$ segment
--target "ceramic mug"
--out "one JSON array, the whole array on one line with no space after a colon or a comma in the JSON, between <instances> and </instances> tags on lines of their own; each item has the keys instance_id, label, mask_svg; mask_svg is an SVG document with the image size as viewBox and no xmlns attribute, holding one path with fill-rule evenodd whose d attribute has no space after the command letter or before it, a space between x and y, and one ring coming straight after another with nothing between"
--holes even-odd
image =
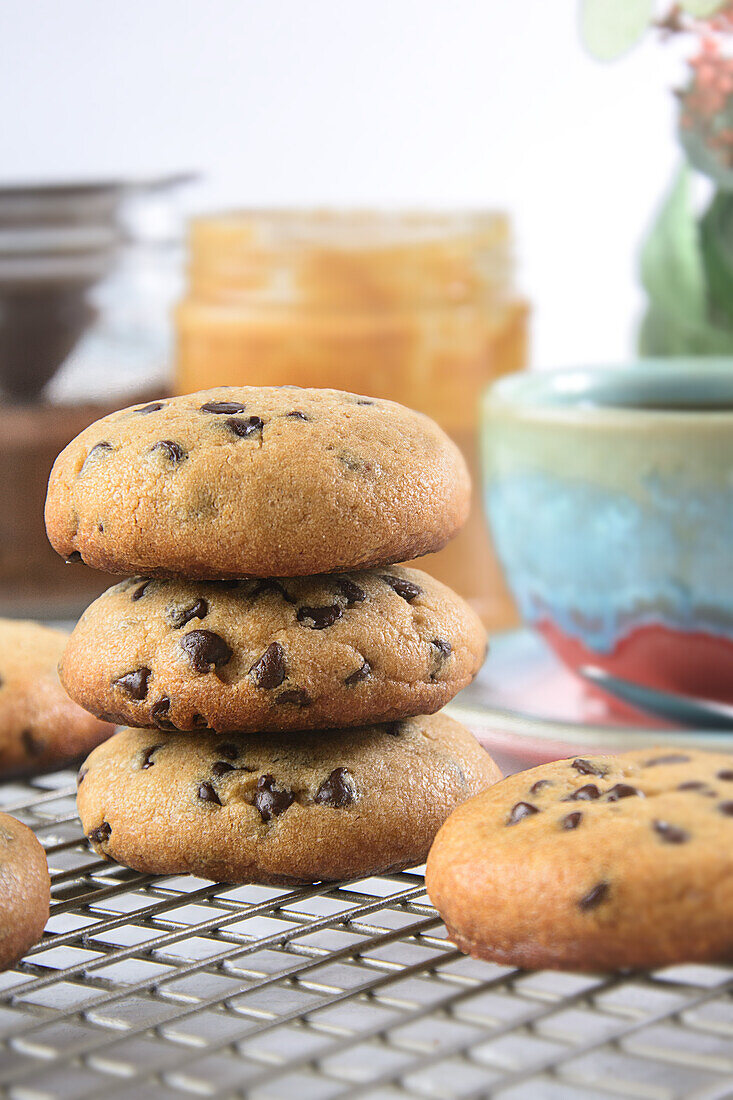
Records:
<instances>
[{"instance_id":1,"label":"ceramic mug","mask_svg":"<svg viewBox=\"0 0 733 1100\"><path fill-rule=\"evenodd\" d=\"M733 702L733 359L643 361L631 367L582 369L519 374L492 385L484 398L482 436L485 503L499 558L525 621L538 628L570 667L591 663L637 683Z\"/></svg>"}]
</instances>

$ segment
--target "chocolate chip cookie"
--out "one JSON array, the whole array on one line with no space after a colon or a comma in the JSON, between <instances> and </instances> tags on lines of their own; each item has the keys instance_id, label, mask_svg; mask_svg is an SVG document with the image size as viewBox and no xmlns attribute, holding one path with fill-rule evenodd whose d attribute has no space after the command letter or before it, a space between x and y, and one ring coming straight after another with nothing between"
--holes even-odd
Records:
<instances>
[{"instance_id":1,"label":"chocolate chip cookie","mask_svg":"<svg viewBox=\"0 0 733 1100\"><path fill-rule=\"evenodd\" d=\"M79 773L78 806L84 830L96 851L139 870L159 874L189 872L210 879L235 882L298 883L354 877L406 867L423 861L437 830L455 806L501 777L493 761L464 727L441 714L366 728L314 733L305 738L293 733L234 739L214 734L163 734L154 730L124 730L92 753Z\"/></svg>"},{"instance_id":2,"label":"chocolate chip cookie","mask_svg":"<svg viewBox=\"0 0 733 1100\"><path fill-rule=\"evenodd\" d=\"M733 755L644 749L613 757L576 758L545 765L509 778L460 807L440 831L428 859L427 889L458 947L476 956L521 967L549 967L591 970L657 967L675 963L733 960Z\"/></svg>"},{"instance_id":3,"label":"chocolate chip cookie","mask_svg":"<svg viewBox=\"0 0 733 1100\"><path fill-rule=\"evenodd\" d=\"M50 542L62 556L114 573L217 579L275 575L296 576L356 569L402 561L439 549L459 530L468 513L470 478L459 450L432 420L395 403L333 390L290 387L217 388L122 410L96 421L65 448L52 468L46 505L46 523Z\"/></svg>"},{"instance_id":4,"label":"chocolate chip cookie","mask_svg":"<svg viewBox=\"0 0 733 1100\"><path fill-rule=\"evenodd\" d=\"M50 882L46 858L43 848L29 828L8 815L0 812L0 970L5 969L14 963L34 944L41 938L49 914Z\"/></svg>"},{"instance_id":5,"label":"chocolate chip cookie","mask_svg":"<svg viewBox=\"0 0 733 1100\"><path fill-rule=\"evenodd\" d=\"M114 728L89 714L68 697L59 680L57 666L67 640L66 633L29 621L0 619L0 776L42 770L74 761L112 733Z\"/></svg>"},{"instance_id":6,"label":"chocolate chip cookie","mask_svg":"<svg viewBox=\"0 0 733 1100\"><path fill-rule=\"evenodd\" d=\"M436 712L476 675L485 655L486 634L475 612L448 588L421 571L396 566L356 573L232 582L188 582L137 577L114 586L89 607L72 634L60 665L61 679L72 698L96 715L124 724L168 730L212 729L244 732L352 726Z\"/></svg>"}]
</instances>

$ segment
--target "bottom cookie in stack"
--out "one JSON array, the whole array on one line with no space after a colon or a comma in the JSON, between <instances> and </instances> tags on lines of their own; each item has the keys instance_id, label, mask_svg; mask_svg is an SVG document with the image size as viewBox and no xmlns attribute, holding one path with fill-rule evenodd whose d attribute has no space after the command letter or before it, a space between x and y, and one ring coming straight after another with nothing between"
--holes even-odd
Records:
<instances>
[{"instance_id":1,"label":"bottom cookie in stack","mask_svg":"<svg viewBox=\"0 0 733 1100\"><path fill-rule=\"evenodd\" d=\"M343 879L402 869L423 862L438 829L458 805L502 778L498 767L468 731L447 716L438 714L375 726L324 731L240 736L210 733L174 734L148 729L125 729L92 752L79 774L78 807L84 830L96 851L138 870L155 874L190 873L216 881L294 884Z\"/></svg>"}]
</instances>

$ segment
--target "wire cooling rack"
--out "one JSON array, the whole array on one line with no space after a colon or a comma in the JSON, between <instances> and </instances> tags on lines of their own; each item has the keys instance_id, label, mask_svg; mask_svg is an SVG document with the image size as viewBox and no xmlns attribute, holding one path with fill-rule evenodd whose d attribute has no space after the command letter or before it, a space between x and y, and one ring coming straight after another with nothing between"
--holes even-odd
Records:
<instances>
[{"instance_id":1,"label":"wire cooling rack","mask_svg":"<svg viewBox=\"0 0 733 1100\"><path fill-rule=\"evenodd\" d=\"M46 847L53 880L52 914L43 940L12 970L0 975L0 1091L14 1100L79 1100L90 1097L161 1100L195 1096L245 1096L257 1100L472 1098L500 1096L506 1100L582 1100L611 1096L707 1099L733 1097L733 967L687 966L627 977L524 972L472 960L455 951L426 895L420 870L358 881L293 889L222 885L190 877L152 877L102 861L86 846L75 811L73 774L68 771L0 788L0 806L31 825Z\"/></svg>"}]
</instances>

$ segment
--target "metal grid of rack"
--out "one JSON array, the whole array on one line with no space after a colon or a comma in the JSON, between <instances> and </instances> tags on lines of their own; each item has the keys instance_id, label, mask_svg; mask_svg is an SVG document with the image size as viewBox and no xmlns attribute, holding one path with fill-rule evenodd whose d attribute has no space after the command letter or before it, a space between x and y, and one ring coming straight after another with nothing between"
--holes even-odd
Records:
<instances>
[{"instance_id":1,"label":"metal grid of rack","mask_svg":"<svg viewBox=\"0 0 733 1100\"><path fill-rule=\"evenodd\" d=\"M680 966L649 974L598 976L519 971L466 958L454 949L427 897L420 870L358 881L293 889L222 885L188 877L152 877L102 861L86 846L75 811L73 773L65 772L0 787L0 806L32 826L46 847L53 879L52 913L44 939L12 970L0 975L0 1091L13 1100L80 1100L93 1097L159 1100L196 1096L245 1096L257 1100L303 1100L501 1097L505 1100L583 1100L611 1096L712 1100L733 1096L733 966Z\"/></svg>"}]
</instances>

